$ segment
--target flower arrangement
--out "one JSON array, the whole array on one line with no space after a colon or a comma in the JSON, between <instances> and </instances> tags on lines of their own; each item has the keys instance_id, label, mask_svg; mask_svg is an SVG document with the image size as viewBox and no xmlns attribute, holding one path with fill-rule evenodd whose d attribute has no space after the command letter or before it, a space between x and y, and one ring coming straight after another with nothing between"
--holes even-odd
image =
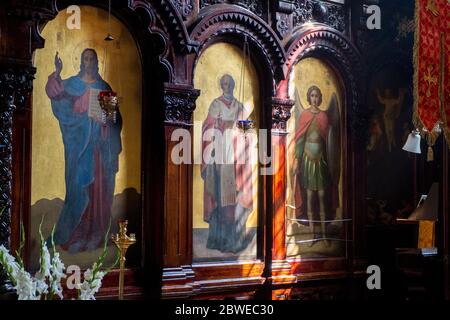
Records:
<instances>
[{"instance_id":1,"label":"flower arrangement","mask_svg":"<svg viewBox=\"0 0 450 320\"><path fill-rule=\"evenodd\" d=\"M42 220L39 227L40 243L40 270L33 276L25 270L22 256L22 252L25 241L23 224L21 227L21 241L19 249L15 252L15 257L2 245L0 245L0 265L2 265L18 296L18 300L51 300L57 298L64 299L61 280L66 277L64 264L61 260L53 239L55 230L55 226L53 226L51 234L51 254L45 241L41 231L42 225ZM117 264L118 260L111 267L106 270L101 270L105 258L107 253L107 245L109 232L111 223L106 234L102 253L92 267L84 271L83 281L75 285L78 293L78 300L95 300L95 295L99 290L102 284L103 277Z\"/></svg>"}]
</instances>

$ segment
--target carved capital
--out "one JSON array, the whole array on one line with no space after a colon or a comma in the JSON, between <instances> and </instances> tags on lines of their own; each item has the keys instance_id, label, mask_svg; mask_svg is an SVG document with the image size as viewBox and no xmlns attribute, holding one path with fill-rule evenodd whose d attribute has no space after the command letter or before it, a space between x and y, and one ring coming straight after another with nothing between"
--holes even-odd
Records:
<instances>
[{"instance_id":1,"label":"carved capital","mask_svg":"<svg viewBox=\"0 0 450 320\"><path fill-rule=\"evenodd\" d=\"M292 19L291 15L285 13L281 13L277 12L276 15L276 30L277 32L280 36L282 38L288 34L292 29Z\"/></svg>"},{"instance_id":2,"label":"carved capital","mask_svg":"<svg viewBox=\"0 0 450 320\"><path fill-rule=\"evenodd\" d=\"M165 116L165 122L169 124L178 125L192 125L192 114L195 109L195 102L200 94L200 90L195 89L191 86L176 85L170 84L165 84L164 94Z\"/></svg>"},{"instance_id":3,"label":"carved capital","mask_svg":"<svg viewBox=\"0 0 450 320\"><path fill-rule=\"evenodd\" d=\"M287 122L291 116L291 109L295 103L295 101L290 99L284 99L273 97L272 100L272 128L281 131L286 131L287 126Z\"/></svg>"},{"instance_id":4,"label":"carved capital","mask_svg":"<svg viewBox=\"0 0 450 320\"><path fill-rule=\"evenodd\" d=\"M276 5L277 11L280 12L284 13L289 14L293 13L295 6L294 4L295 0L278 0L277 4Z\"/></svg>"},{"instance_id":5,"label":"carved capital","mask_svg":"<svg viewBox=\"0 0 450 320\"><path fill-rule=\"evenodd\" d=\"M282 38L291 32L293 25L293 19L292 14L295 8L294 4L292 0L279 0L276 5L275 20L275 29L280 37Z\"/></svg>"},{"instance_id":6,"label":"carved capital","mask_svg":"<svg viewBox=\"0 0 450 320\"><path fill-rule=\"evenodd\" d=\"M190 16L194 9L194 1L192 0L171 0L171 1L177 9L185 21L189 16Z\"/></svg>"}]
</instances>

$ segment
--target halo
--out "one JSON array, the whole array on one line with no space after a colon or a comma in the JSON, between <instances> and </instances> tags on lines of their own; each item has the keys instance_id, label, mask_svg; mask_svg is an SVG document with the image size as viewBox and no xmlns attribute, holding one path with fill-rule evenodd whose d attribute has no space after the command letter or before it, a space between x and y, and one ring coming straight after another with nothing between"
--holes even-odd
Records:
<instances>
[{"instance_id":1,"label":"halo","mask_svg":"<svg viewBox=\"0 0 450 320\"><path fill-rule=\"evenodd\" d=\"M325 111L328 109L332 95L336 94L338 98L338 102L340 103L340 87L335 74L331 68L323 62L315 58L307 58L300 60L294 68L295 73L290 80L292 85L295 86L298 91L300 101L305 109L310 108L310 105L307 100L307 93L309 88L314 85L318 87L322 94L322 102L318 109Z\"/></svg>"},{"instance_id":2,"label":"halo","mask_svg":"<svg viewBox=\"0 0 450 320\"><path fill-rule=\"evenodd\" d=\"M336 92L335 88L322 84L326 81L313 81L315 82L309 81L311 82L304 82L299 87L297 81L297 88L303 108L307 109L311 107L307 99L307 95L308 91L311 86L317 86L321 90L322 96L322 102L318 109L325 111L328 109L330 101L332 94Z\"/></svg>"},{"instance_id":3,"label":"halo","mask_svg":"<svg viewBox=\"0 0 450 320\"><path fill-rule=\"evenodd\" d=\"M84 40L75 45L73 49L71 59L74 70L79 71L80 67L81 61L80 62L82 52L87 48L91 48L95 50L98 57L98 61L99 73L104 79L106 75L104 74L105 70L106 47L101 41L95 40Z\"/></svg>"}]
</instances>

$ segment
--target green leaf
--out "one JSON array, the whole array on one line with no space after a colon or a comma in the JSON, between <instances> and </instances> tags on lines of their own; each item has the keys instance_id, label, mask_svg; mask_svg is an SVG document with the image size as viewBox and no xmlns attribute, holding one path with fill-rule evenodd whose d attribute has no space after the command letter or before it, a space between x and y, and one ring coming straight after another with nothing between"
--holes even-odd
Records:
<instances>
[{"instance_id":1,"label":"green leaf","mask_svg":"<svg viewBox=\"0 0 450 320\"><path fill-rule=\"evenodd\" d=\"M45 216L45 214L44 214L41 219L41 221L39 225L39 234L41 242L41 243L44 242L44 238L42 232L42 226Z\"/></svg>"},{"instance_id":2,"label":"green leaf","mask_svg":"<svg viewBox=\"0 0 450 320\"><path fill-rule=\"evenodd\" d=\"M40 271L43 271L45 268L44 262L45 264L44 253L43 248L47 246L44 238L42 232L42 225L45 217L45 213L42 217L39 227L39 234L41 242L40 251L40 258L41 256L40 263Z\"/></svg>"},{"instance_id":3,"label":"green leaf","mask_svg":"<svg viewBox=\"0 0 450 320\"><path fill-rule=\"evenodd\" d=\"M24 264L22 256L23 252L23 248L25 247L25 231L23 222L21 222L21 228L20 241L20 245L18 249L15 253L16 253L16 259L17 259L20 266L20 267L24 268Z\"/></svg>"},{"instance_id":4,"label":"green leaf","mask_svg":"<svg viewBox=\"0 0 450 320\"><path fill-rule=\"evenodd\" d=\"M56 227L56 224L54 224L52 228L51 235L51 241L53 253L54 255L56 251L56 246L54 240L54 235Z\"/></svg>"},{"instance_id":5,"label":"green leaf","mask_svg":"<svg viewBox=\"0 0 450 320\"><path fill-rule=\"evenodd\" d=\"M16 250L16 258L18 263L21 268L24 268L24 264L23 260L21 256L21 254L19 250Z\"/></svg>"},{"instance_id":6,"label":"green leaf","mask_svg":"<svg viewBox=\"0 0 450 320\"><path fill-rule=\"evenodd\" d=\"M96 274L100 269L103 265L103 263L107 255L108 251L107 251L109 236L110 231L112 222L112 218L110 218L108 226L108 228L105 235L103 249L102 253L94 264L92 269L93 271L93 275L92 279L95 279L95 276ZM108 272L106 271L105 270L106 273L105 274Z\"/></svg>"}]
</instances>

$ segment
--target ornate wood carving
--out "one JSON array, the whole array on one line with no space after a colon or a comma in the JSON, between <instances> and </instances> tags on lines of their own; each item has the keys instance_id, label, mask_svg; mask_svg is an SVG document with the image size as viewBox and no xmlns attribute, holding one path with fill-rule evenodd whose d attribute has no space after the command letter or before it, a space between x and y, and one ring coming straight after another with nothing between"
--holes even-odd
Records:
<instances>
[{"instance_id":1,"label":"ornate wood carving","mask_svg":"<svg viewBox=\"0 0 450 320\"><path fill-rule=\"evenodd\" d=\"M276 129L280 131L286 131L286 125L288 120L290 119L292 106L295 104L295 101L288 99L283 99L274 97L272 100L272 129Z\"/></svg>"},{"instance_id":2,"label":"ornate wood carving","mask_svg":"<svg viewBox=\"0 0 450 320\"><path fill-rule=\"evenodd\" d=\"M155 4L155 8L159 9L159 15L162 19L169 35L171 38L171 42L177 52L186 54L195 52L198 47L198 43L191 40L187 31L182 17L177 9L177 4L175 4L169 0L160 0ZM143 2L134 0L136 1L133 2Z\"/></svg>"},{"instance_id":3,"label":"ornate wood carving","mask_svg":"<svg viewBox=\"0 0 450 320\"><path fill-rule=\"evenodd\" d=\"M179 12L181 12L183 19L185 19L193 12L194 6L193 1L191 0L171 0L174 5L175 5Z\"/></svg>"},{"instance_id":4,"label":"ornate wood carving","mask_svg":"<svg viewBox=\"0 0 450 320\"><path fill-rule=\"evenodd\" d=\"M203 8L211 5L225 3L235 4L243 7L251 11L255 14L261 17L263 17L264 12L264 8L263 6L265 1L255 0L204 0L200 0L200 8Z\"/></svg>"},{"instance_id":5,"label":"ornate wood carving","mask_svg":"<svg viewBox=\"0 0 450 320\"><path fill-rule=\"evenodd\" d=\"M192 125L192 115L195 108L195 102L197 98L200 94L200 91L189 86L182 86L178 85L166 84L164 93L165 113L165 123L184 125Z\"/></svg>"},{"instance_id":6,"label":"ornate wood carving","mask_svg":"<svg viewBox=\"0 0 450 320\"><path fill-rule=\"evenodd\" d=\"M282 38L289 34L289 33L293 28L293 19L292 14L295 8L293 0L278 0L277 5L275 16L275 29Z\"/></svg>"},{"instance_id":7,"label":"ornate wood carving","mask_svg":"<svg viewBox=\"0 0 450 320\"><path fill-rule=\"evenodd\" d=\"M25 20L48 20L54 18L57 11L55 1L43 0L24 0L20 1L12 1L12 5L8 8L8 15L21 18Z\"/></svg>"},{"instance_id":8,"label":"ornate wood carving","mask_svg":"<svg viewBox=\"0 0 450 320\"><path fill-rule=\"evenodd\" d=\"M340 31L344 31L346 26L345 21L346 14L343 5L327 3L323 1L309 0L295 0L295 9L293 15L293 26L300 26L307 22L318 22L326 24L335 29Z\"/></svg>"},{"instance_id":9,"label":"ornate wood carving","mask_svg":"<svg viewBox=\"0 0 450 320\"><path fill-rule=\"evenodd\" d=\"M229 8L226 10L218 10L205 17L195 25L191 33L191 38L201 43L202 48L209 44L209 41L214 41L216 37L228 35L233 35L237 38L242 38L243 34L248 37L250 44L256 46L263 55L266 61L262 61L263 63L267 61L276 79L281 79L284 77L283 66L285 59L285 51L276 34L265 21L251 14L247 11L236 8Z\"/></svg>"},{"instance_id":10,"label":"ornate wood carving","mask_svg":"<svg viewBox=\"0 0 450 320\"><path fill-rule=\"evenodd\" d=\"M228 3L230 1L226 0L200 0L200 8L203 8L211 5L224 3Z\"/></svg>"},{"instance_id":11,"label":"ornate wood carving","mask_svg":"<svg viewBox=\"0 0 450 320\"><path fill-rule=\"evenodd\" d=\"M242 6L251 11L255 14L261 17L263 16L264 9L263 7L264 1L256 0L235 0L234 3L235 4Z\"/></svg>"},{"instance_id":12,"label":"ornate wood carving","mask_svg":"<svg viewBox=\"0 0 450 320\"><path fill-rule=\"evenodd\" d=\"M13 112L18 109L24 108L32 89L32 80L35 72L34 68L28 67L8 67L0 66L0 163L0 208L3 212L0 217L0 245L10 248L11 207L12 201L11 189L12 173L12 124ZM2 270L0 273L0 291L8 288L5 275Z\"/></svg>"}]
</instances>

